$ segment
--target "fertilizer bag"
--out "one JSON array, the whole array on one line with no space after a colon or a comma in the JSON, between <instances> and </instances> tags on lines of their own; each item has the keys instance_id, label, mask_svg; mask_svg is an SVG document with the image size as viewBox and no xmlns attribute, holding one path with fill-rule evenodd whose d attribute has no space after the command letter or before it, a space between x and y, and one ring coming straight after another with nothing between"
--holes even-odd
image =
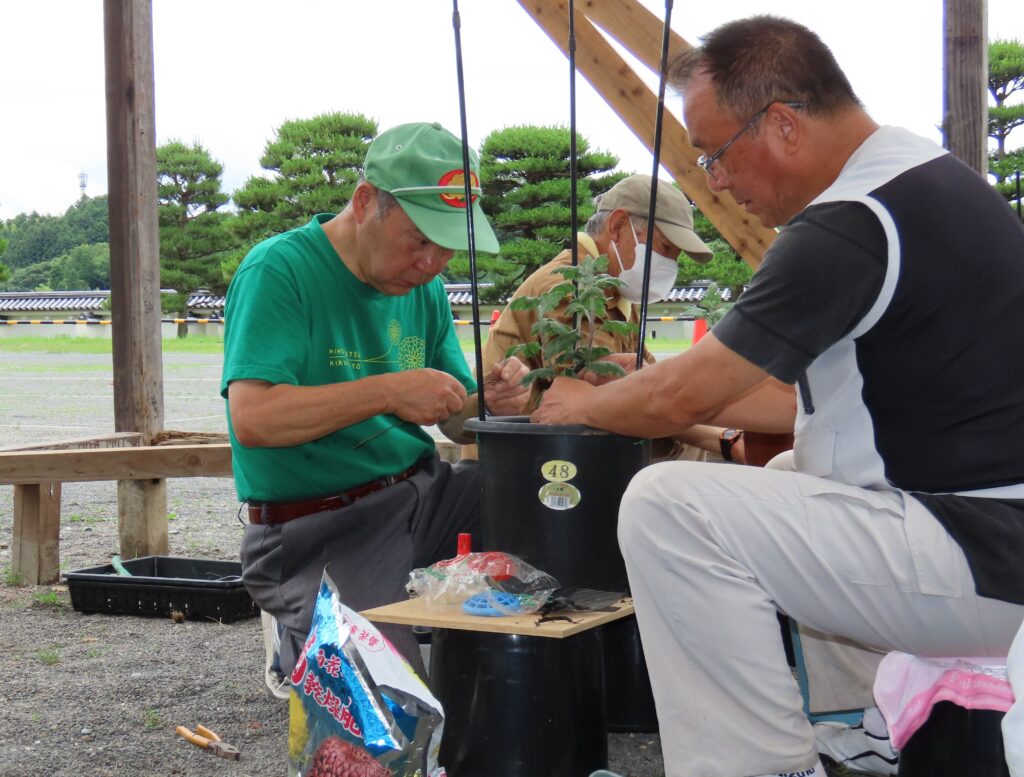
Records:
<instances>
[{"instance_id":1,"label":"fertilizer bag","mask_svg":"<svg viewBox=\"0 0 1024 777\"><path fill-rule=\"evenodd\" d=\"M291 678L289 744L289 777L443 777L445 771L436 764L443 718L441 705L406 661L374 625L341 602L328 568L323 575L309 634Z\"/></svg>"}]
</instances>

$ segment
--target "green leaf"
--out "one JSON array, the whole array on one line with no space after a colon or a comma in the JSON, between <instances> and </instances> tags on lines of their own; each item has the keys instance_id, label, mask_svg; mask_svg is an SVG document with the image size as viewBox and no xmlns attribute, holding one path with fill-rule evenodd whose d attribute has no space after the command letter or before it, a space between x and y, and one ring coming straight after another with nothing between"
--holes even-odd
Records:
<instances>
[{"instance_id":1,"label":"green leaf","mask_svg":"<svg viewBox=\"0 0 1024 777\"><path fill-rule=\"evenodd\" d=\"M556 375L555 370L549 367L541 368L531 371L524 376L523 385L529 385L539 380L553 380Z\"/></svg>"},{"instance_id":2,"label":"green leaf","mask_svg":"<svg viewBox=\"0 0 1024 777\"><path fill-rule=\"evenodd\" d=\"M541 303L540 297L521 296L513 299L512 300L509 305L512 310L524 310L537 309Z\"/></svg>"},{"instance_id":3,"label":"green leaf","mask_svg":"<svg viewBox=\"0 0 1024 777\"><path fill-rule=\"evenodd\" d=\"M518 344L508 348L505 353L506 358L523 355L527 359L538 355L541 350L540 344L535 341Z\"/></svg>"},{"instance_id":4,"label":"green leaf","mask_svg":"<svg viewBox=\"0 0 1024 777\"><path fill-rule=\"evenodd\" d=\"M602 323L600 329L609 333L618 335L627 336L631 334L635 334L639 332L639 327L636 323L621 321L607 320Z\"/></svg>"},{"instance_id":5,"label":"green leaf","mask_svg":"<svg viewBox=\"0 0 1024 777\"><path fill-rule=\"evenodd\" d=\"M579 349L584 355L588 363L596 361L610 354L612 352L609 348L601 346L594 346L592 347Z\"/></svg>"},{"instance_id":6,"label":"green leaf","mask_svg":"<svg viewBox=\"0 0 1024 777\"><path fill-rule=\"evenodd\" d=\"M558 337L571 336L575 336L575 330L559 321L548 318L541 318L535 323L531 329L531 334L535 337L539 337L543 340Z\"/></svg>"},{"instance_id":7,"label":"green leaf","mask_svg":"<svg viewBox=\"0 0 1024 777\"><path fill-rule=\"evenodd\" d=\"M560 287L566 284L560 284L549 291L541 295L540 309L543 314L550 312L558 308L563 300L571 290L571 284L569 284L570 289L567 291Z\"/></svg>"}]
</instances>

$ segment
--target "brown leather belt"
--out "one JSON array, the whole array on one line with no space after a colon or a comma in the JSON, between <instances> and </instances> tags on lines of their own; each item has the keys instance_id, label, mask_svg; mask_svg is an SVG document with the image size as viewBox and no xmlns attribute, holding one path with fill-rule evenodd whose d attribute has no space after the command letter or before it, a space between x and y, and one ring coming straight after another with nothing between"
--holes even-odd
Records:
<instances>
[{"instance_id":1,"label":"brown leather belt","mask_svg":"<svg viewBox=\"0 0 1024 777\"><path fill-rule=\"evenodd\" d=\"M340 494L308 500L289 502L250 502L248 508L249 522L255 524L281 524L308 515L320 512L334 510L349 506L363 497L409 478L418 470L414 465L406 470L395 475L385 476L352 488Z\"/></svg>"}]
</instances>

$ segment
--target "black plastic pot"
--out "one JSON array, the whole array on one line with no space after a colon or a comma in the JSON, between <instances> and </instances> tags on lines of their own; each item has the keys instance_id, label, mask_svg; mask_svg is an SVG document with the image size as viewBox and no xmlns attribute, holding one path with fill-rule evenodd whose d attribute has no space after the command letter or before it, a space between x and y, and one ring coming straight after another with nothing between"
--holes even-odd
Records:
<instances>
[{"instance_id":1,"label":"black plastic pot","mask_svg":"<svg viewBox=\"0 0 1024 777\"><path fill-rule=\"evenodd\" d=\"M606 722L603 704L602 653L597 630L590 630L562 639L447 629L433 630L430 676L431 689L443 705L445 717L440 760L451 777L580 777L607 766Z\"/></svg>"},{"instance_id":2,"label":"black plastic pot","mask_svg":"<svg viewBox=\"0 0 1024 777\"><path fill-rule=\"evenodd\" d=\"M483 507L482 526L483 550L501 550L515 555L559 579L560 585L626 591L628 583L616 536L619 504L623 493L634 474L650 462L650 441L612 434L580 425L552 425L530 424L528 416L466 421L465 429L477 435Z\"/></svg>"},{"instance_id":3,"label":"black plastic pot","mask_svg":"<svg viewBox=\"0 0 1024 777\"><path fill-rule=\"evenodd\" d=\"M916 731L900 752L898 777L1010 777L1005 758L1001 729L1004 713L993 710L969 710L944 700L933 707L926 722Z\"/></svg>"},{"instance_id":4,"label":"black plastic pot","mask_svg":"<svg viewBox=\"0 0 1024 777\"><path fill-rule=\"evenodd\" d=\"M482 549L505 551L556 577L561 585L628 592L628 579L616 538L620 498L634 475L650 462L650 441L613 434L581 425L533 425L526 416L466 421L465 429L477 435L482 493ZM631 617L602 628L605 647L605 677L609 730L633 732L658 730L653 701L635 619Z\"/></svg>"},{"instance_id":5,"label":"black plastic pot","mask_svg":"<svg viewBox=\"0 0 1024 777\"><path fill-rule=\"evenodd\" d=\"M635 615L601 626L605 671L606 710L609 731L620 733L648 733L659 731L655 705L641 643L639 631Z\"/></svg>"}]
</instances>

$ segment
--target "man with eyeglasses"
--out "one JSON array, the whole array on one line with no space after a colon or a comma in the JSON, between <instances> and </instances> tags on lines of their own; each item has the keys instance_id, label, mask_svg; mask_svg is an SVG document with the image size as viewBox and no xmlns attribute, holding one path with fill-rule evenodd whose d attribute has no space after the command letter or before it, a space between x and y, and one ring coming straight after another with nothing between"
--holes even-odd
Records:
<instances>
[{"instance_id":1,"label":"man with eyeglasses","mask_svg":"<svg viewBox=\"0 0 1024 777\"><path fill-rule=\"evenodd\" d=\"M685 123L713 191L727 193L765 225L782 228L747 291L711 334L689 351L601 387L558 378L533 417L539 422L578 423L644 437L702 422L795 434L794 471L668 463L651 466L636 476L621 503L619 534L655 695L668 777L735 777L826 774L786 658L776 618L779 610L812 629L876 648L930 656L1005 655L1024 616L1024 464L1017 445L1024 423L1024 225L985 180L932 142L871 120L824 42L803 26L777 17L759 16L723 25L673 62L670 78L683 95Z\"/></svg>"}]
</instances>

